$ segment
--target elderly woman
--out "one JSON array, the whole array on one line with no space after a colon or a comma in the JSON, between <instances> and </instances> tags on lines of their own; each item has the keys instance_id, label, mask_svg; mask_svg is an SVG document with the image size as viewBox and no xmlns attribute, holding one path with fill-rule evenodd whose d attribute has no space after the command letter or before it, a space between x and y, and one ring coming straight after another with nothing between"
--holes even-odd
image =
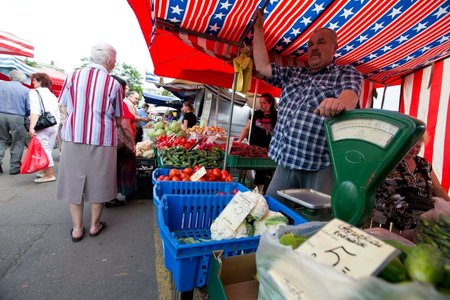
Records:
<instances>
[{"instance_id":1,"label":"elderly woman","mask_svg":"<svg viewBox=\"0 0 450 300\"><path fill-rule=\"evenodd\" d=\"M116 61L116 51L111 45L104 43L98 43L91 48L90 64L71 73L67 78L59 98L60 104L66 108L67 118L62 129L62 137L63 141L59 166L59 171L57 185L57 199L68 202L72 221L72 229L70 233L72 242L78 242L82 240L85 233L83 217L83 210L85 206L90 206L90 218L89 237L97 237L106 227L106 223L101 218L104 203L116 197L117 193L116 171L117 151L117 128L123 114L122 104L123 90L119 82L113 79L109 73L114 69Z\"/></svg>"},{"instance_id":2,"label":"elderly woman","mask_svg":"<svg viewBox=\"0 0 450 300\"><path fill-rule=\"evenodd\" d=\"M36 131L34 128L38 120L39 116L43 113L44 108L46 112L50 112L56 119L59 123L60 117L60 113L58 105L58 101L55 95L49 89L52 83L50 77L44 73L34 73L31 77L32 82L35 89L31 91L29 95L30 101L30 121L29 132L30 136L36 136L42 145L47 155L50 162L48 168L43 170L36 175L40 178L35 178L34 183L42 183L54 181L56 180L53 168L54 164L52 153L58 131L58 123L50 127Z\"/></svg>"},{"instance_id":3,"label":"elderly woman","mask_svg":"<svg viewBox=\"0 0 450 300\"><path fill-rule=\"evenodd\" d=\"M414 229L417 225L421 214L433 208L434 204L433 197L440 197L449 202L450 198L442 187L430 163L425 159L418 155L427 136L425 136L415 144L404 158L387 177L377 191L375 207L373 214L372 220L383 227L396 231L401 231L404 237L411 239L410 230Z\"/></svg>"}]
</instances>

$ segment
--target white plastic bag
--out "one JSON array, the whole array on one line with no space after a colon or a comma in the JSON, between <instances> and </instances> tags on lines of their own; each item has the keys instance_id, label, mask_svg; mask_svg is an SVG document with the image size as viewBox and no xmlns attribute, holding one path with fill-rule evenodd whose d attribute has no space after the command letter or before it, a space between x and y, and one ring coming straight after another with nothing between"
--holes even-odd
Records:
<instances>
[{"instance_id":1,"label":"white plastic bag","mask_svg":"<svg viewBox=\"0 0 450 300\"><path fill-rule=\"evenodd\" d=\"M318 263L309 257L293 250L290 246L284 246L279 243L279 237L290 231L296 235L311 236L323 227L327 223L319 222L312 222L299 225L281 227L274 236L268 233L262 234L256 256L258 277L260 282L258 299L343 299L347 300L356 299L391 299L395 300L406 299L447 299L431 286L415 282L394 285L376 277L370 277L360 280L355 280L327 266Z\"/></svg>"}]
</instances>

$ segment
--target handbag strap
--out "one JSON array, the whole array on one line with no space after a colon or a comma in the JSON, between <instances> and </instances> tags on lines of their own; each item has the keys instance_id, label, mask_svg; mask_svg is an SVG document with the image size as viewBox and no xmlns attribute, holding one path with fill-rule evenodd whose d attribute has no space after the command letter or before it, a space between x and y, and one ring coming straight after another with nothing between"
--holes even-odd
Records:
<instances>
[{"instance_id":1,"label":"handbag strap","mask_svg":"<svg viewBox=\"0 0 450 300\"><path fill-rule=\"evenodd\" d=\"M36 89L34 90L37 92L40 102L41 112L44 113L46 112L44 104L41 96L38 90Z\"/></svg>"}]
</instances>

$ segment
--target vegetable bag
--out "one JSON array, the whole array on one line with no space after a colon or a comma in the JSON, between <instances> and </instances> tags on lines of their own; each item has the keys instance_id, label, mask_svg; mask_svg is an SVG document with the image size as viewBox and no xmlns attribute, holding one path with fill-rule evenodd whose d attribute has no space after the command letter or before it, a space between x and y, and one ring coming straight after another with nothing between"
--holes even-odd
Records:
<instances>
[{"instance_id":1,"label":"vegetable bag","mask_svg":"<svg viewBox=\"0 0 450 300\"><path fill-rule=\"evenodd\" d=\"M45 151L43 147L36 136L33 136L30 141L28 148L22 163L20 171L20 174L30 174L48 168L49 160Z\"/></svg>"},{"instance_id":2,"label":"vegetable bag","mask_svg":"<svg viewBox=\"0 0 450 300\"><path fill-rule=\"evenodd\" d=\"M400 284L392 284L373 276L358 280L355 280L328 266L320 264L310 257L294 251L291 246L281 245L278 238L290 231L295 235L311 236L321 229L326 223L318 222L310 222L304 224L292 226L283 226L273 235L267 232L262 235L256 254L257 272L260 285L258 299L280 300L285 299L320 299L356 300L389 299L395 300L404 299L448 299L447 295L443 295L430 285L417 282L407 282Z\"/></svg>"}]
</instances>

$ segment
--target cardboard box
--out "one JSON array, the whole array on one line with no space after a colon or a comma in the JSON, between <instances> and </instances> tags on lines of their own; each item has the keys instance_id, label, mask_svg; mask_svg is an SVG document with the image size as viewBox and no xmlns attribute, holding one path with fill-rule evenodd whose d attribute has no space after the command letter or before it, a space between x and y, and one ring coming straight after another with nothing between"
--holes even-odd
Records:
<instances>
[{"instance_id":1,"label":"cardboard box","mask_svg":"<svg viewBox=\"0 0 450 300\"><path fill-rule=\"evenodd\" d=\"M258 298L258 292L259 284L256 280L256 258L255 253L253 253L228 257L223 257L223 251L215 251L211 257L208 278L208 296L213 300L236 300L254 300Z\"/></svg>"}]
</instances>

